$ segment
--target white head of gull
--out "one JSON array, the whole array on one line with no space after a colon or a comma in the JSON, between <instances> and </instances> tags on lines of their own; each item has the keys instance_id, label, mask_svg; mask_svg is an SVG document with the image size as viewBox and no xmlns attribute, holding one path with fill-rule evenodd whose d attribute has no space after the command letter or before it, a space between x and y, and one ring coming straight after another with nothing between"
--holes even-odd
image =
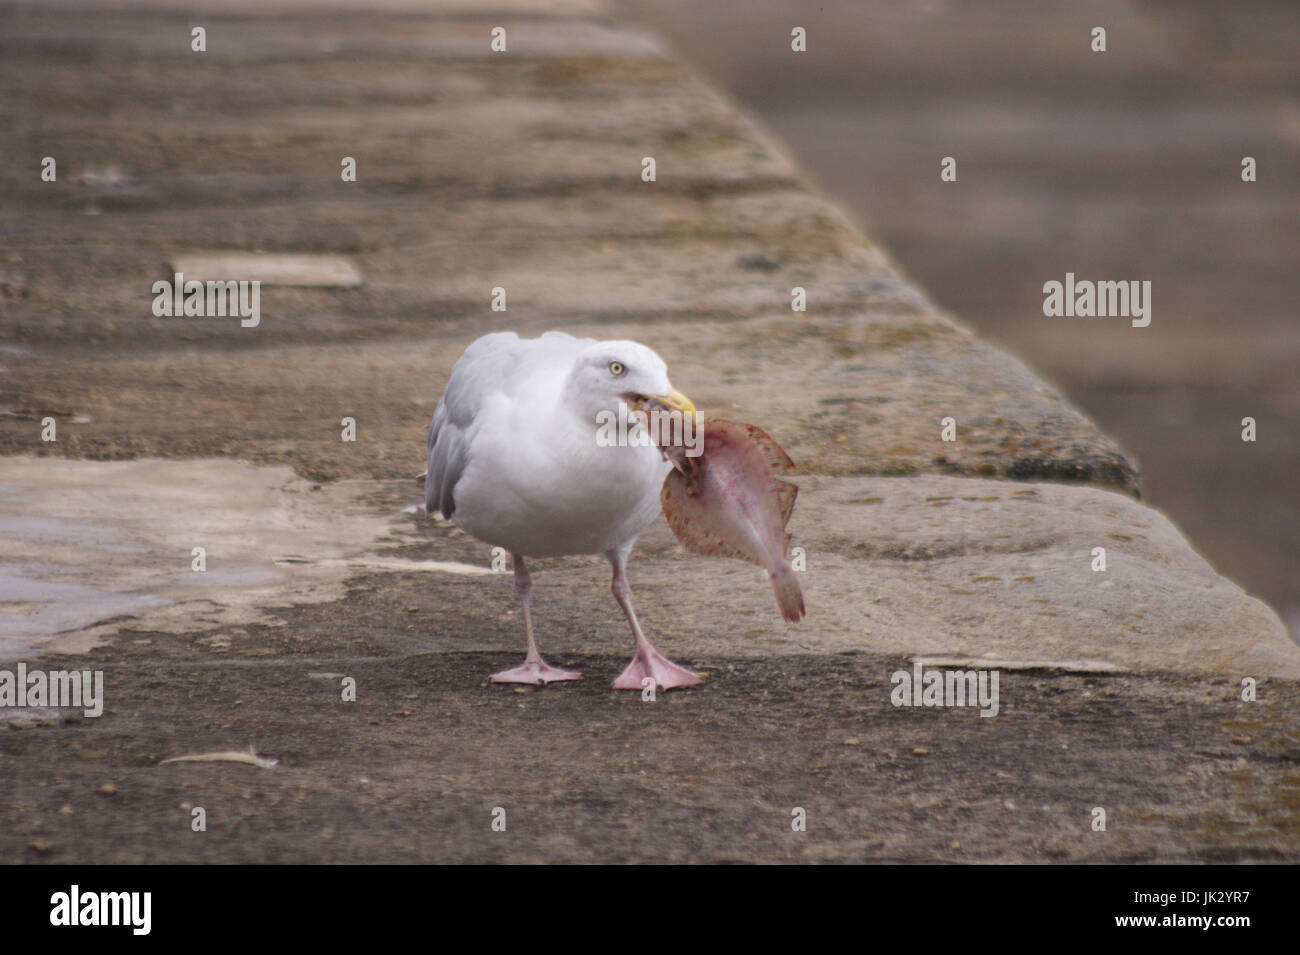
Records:
<instances>
[{"instance_id":1,"label":"white head of gull","mask_svg":"<svg viewBox=\"0 0 1300 955\"><path fill-rule=\"evenodd\" d=\"M526 633L527 655L523 664L491 675L494 682L534 684L579 679L582 674L548 665L537 650L531 611L531 580L524 558L603 553L613 568L612 592L629 620L636 646L634 657L614 683L615 688L642 689L647 678L663 689L698 684L702 678L662 656L644 636L631 603L625 567L636 538L661 513L660 491L670 467L657 447L633 442L613 445L597 440L605 413L620 414L620 403L648 402L693 417L694 405L671 386L664 361L651 349L634 341L598 341L550 331L533 340L507 332L487 335L473 342L456 362L429 431L426 511L438 511L479 540L511 551Z\"/></svg>"}]
</instances>

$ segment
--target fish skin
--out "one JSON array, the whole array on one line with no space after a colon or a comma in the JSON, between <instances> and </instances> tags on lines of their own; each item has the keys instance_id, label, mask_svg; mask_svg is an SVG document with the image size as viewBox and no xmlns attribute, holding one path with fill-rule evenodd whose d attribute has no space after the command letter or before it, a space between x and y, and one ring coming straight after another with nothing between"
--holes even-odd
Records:
<instances>
[{"instance_id":1,"label":"fish skin","mask_svg":"<svg viewBox=\"0 0 1300 955\"><path fill-rule=\"evenodd\" d=\"M714 418L705 425L703 454L689 458L681 447L663 449L674 467L665 480L660 494L664 513L677 539L690 550L699 554L729 556L754 563L767 570L782 616L790 622L798 621L806 612L799 582L786 558L791 536L785 532L799 488L774 476L773 469L793 468L793 461L773 439L756 426Z\"/></svg>"}]
</instances>

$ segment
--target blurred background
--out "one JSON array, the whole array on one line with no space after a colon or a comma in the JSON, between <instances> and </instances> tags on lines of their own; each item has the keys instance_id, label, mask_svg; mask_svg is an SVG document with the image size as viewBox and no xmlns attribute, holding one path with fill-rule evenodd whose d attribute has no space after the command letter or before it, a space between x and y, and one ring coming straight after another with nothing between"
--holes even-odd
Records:
<instances>
[{"instance_id":1,"label":"blurred background","mask_svg":"<svg viewBox=\"0 0 1300 955\"><path fill-rule=\"evenodd\" d=\"M618 15L656 30L780 136L813 179L848 207L938 303L1051 379L1138 458L1146 501L1168 513L1216 568L1272 604L1300 642L1300 524L1296 482L1300 469L1300 338L1295 311L1300 244L1300 55L1300 4L1294 0L899 0L892 2L781 0L613 0ZM1140 330L1121 319L1049 319L1042 314L1044 281L1063 281L1067 270L1079 278L1152 281L1152 323ZM957 158L958 180L940 182L940 159ZM792 27L807 29L807 53L790 51ZM1107 28L1107 52L1089 49L1094 26ZM1258 442L1241 441L1241 419L1256 418ZM1257 182L1241 181L1244 156L1257 159Z\"/></svg>"}]
</instances>

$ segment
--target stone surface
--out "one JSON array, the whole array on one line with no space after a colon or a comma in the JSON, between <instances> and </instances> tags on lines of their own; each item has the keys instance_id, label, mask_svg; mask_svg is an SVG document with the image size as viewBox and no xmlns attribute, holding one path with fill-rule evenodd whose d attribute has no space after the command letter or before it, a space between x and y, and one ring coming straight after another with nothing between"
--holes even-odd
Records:
<instances>
[{"instance_id":1,"label":"stone surface","mask_svg":"<svg viewBox=\"0 0 1300 955\"><path fill-rule=\"evenodd\" d=\"M0 647L0 659L16 659L24 653L84 651L124 627L186 634L274 621L270 608L341 599L345 577L361 567L348 561L374 549L388 524L364 505L354 481L316 486L283 468L254 468L229 460L170 461L154 459L102 462L15 457L0 459L0 598L4 611L0 633L23 649ZM203 570L196 570L194 548L203 548Z\"/></svg>"},{"instance_id":2,"label":"stone surface","mask_svg":"<svg viewBox=\"0 0 1300 955\"><path fill-rule=\"evenodd\" d=\"M51 450L79 455L233 453L293 466L302 474L401 476L417 453L427 416L371 402L371 434L402 457L351 455L351 464L312 441L331 429L289 425L300 405L316 415L376 386L428 400L467 339L497 328L635 335L659 348L705 399L718 403L767 396L750 416L768 415L778 398L811 438L793 451L810 466L830 473L952 473L1079 481L1137 491L1137 468L1111 440L1011 357L979 341L929 303L832 203L809 187L778 145L718 94L672 61L659 41L601 18L524 18L510 56L488 54L489 18L416 19L331 15L307 20L211 19L210 55L191 54L170 19L16 8L8 15L0 78L34 113L13 120L14 153L30 160L0 167L7 202L0 220L13 249L5 274L19 292L0 314L0 333L31 350L10 359L0 392L0 451L31 450L30 419L69 408L93 419ZM263 288L256 329L232 319L155 318L150 290L166 262L187 249L239 249L345 255L356 261L367 282L351 290ZM269 362L251 391L281 388L284 362L315 368L316 355L296 348L331 343L355 369L383 369L381 383L303 373L292 378L293 399L249 402L250 389L228 386L228 363ZM960 446L938 444L939 421L951 414L964 435ZM61 162L56 184L32 174L45 154ZM96 51L96 59L53 57L49 45ZM342 156L357 159L357 182L340 181ZM808 312L789 310L795 286L807 289ZM641 159L656 158L658 181L641 182ZM497 286L508 292L507 313L487 307ZM185 354L187 388L177 395L177 350ZM178 411L203 419L199 428L170 426ZM147 90L133 71L141 62L150 70Z\"/></svg>"},{"instance_id":3,"label":"stone surface","mask_svg":"<svg viewBox=\"0 0 1300 955\"><path fill-rule=\"evenodd\" d=\"M657 30L787 143L802 165L881 242L933 299L959 313L983 339L1005 346L1059 388L1141 461L1143 498L1169 515L1217 568L1275 606L1300 643L1300 550L1294 477L1300 469L1300 339L1295 320L1300 249L1300 110L1278 107L1297 86L1300 19L1286 0L1165 3L1119 0L1035 0L1031 3L858 3L851 0L749 0L742 4L671 0L611 0L617 16ZM1042 316L1043 284L1070 271L1079 276L1150 279L1155 302L1152 326ZM1237 146L1260 161L1258 182L1245 183L1225 163ZM1095 23L1122 39L1100 57L1077 39ZM795 22L808 27L809 52L795 56L781 39ZM938 180L940 156L956 157L962 170L957 183ZM1241 419L1248 414L1258 422L1259 441L1241 442Z\"/></svg>"},{"instance_id":4,"label":"stone surface","mask_svg":"<svg viewBox=\"0 0 1300 955\"><path fill-rule=\"evenodd\" d=\"M804 476L791 530L807 561L801 578L810 613L799 625L781 622L762 572L743 563L688 554L660 521L642 537L633 568L639 605L665 646L703 658L855 651L1004 662L1011 667L1105 672L1166 670L1201 676L1300 679L1300 653L1272 611L1214 572L1163 515L1115 492L1089 488L944 477L875 478ZM343 599L345 579L370 571L415 574L426 597L461 608L491 573L491 549L443 521L409 513L420 492L414 482L347 480L316 486L283 468L256 468L223 460L91 462L21 457L0 459L0 592L9 601L6 637L22 639L39 652L83 650L124 626L144 631L225 633L252 623L278 623L276 608ZM602 558L537 561L538 590L569 595L558 618L538 611L541 632L565 635L551 646L568 652L602 653L628 642L619 623L595 629L582 622L610 603ZM435 631L432 650L510 652L518 635L482 632L467 613L465 632ZM207 570L193 571L191 550L204 547ZM1106 549L1106 570L1093 571L1095 547ZM511 608L508 586L485 586Z\"/></svg>"},{"instance_id":5,"label":"stone surface","mask_svg":"<svg viewBox=\"0 0 1300 955\"><path fill-rule=\"evenodd\" d=\"M1027 861L1294 860L1300 856L1296 723L1300 665L1273 612L1212 571L1163 516L1139 504L1136 464L1030 370L935 308L754 123L672 59L662 42L602 17L523 6L510 56L488 54L489 15L297 15L298 4L208 20L210 57L190 55L174 16L4 3L0 85L14 93L3 119L20 161L3 164L0 419L0 593L6 658L106 671L104 716L0 734L0 852L51 861ZM586 671L581 684L516 693L485 678L521 652L520 621L508 574L490 573L491 553L448 523L415 514L427 422L453 362L468 341L495 328L550 329L647 341L703 411L758 422L801 464L793 530L806 555L807 623L785 626L753 567L685 554L662 523L646 533L631 567L636 603L660 646L707 674L705 686L649 702L607 688L631 648L600 557L536 562L536 613L541 644L554 662ZM356 288L266 287L259 325L153 318L151 284L177 253L196 248L349 256L366 277ZM917 658L1003 668L1001 714L891 706L891 674ZM200 787L225 822L202 841L169 835L180 794ZM251 780L243 767L157 763L171 755L252 747L281 763ZM206 540L211 577L196 585L190 549ZM489 832L493 805L510 806L510 838ZM789 832L791 806L809 809L807 839ZM1092 833L1089 811L1113 806L1110 831ZM43 155L59 157L59 181L39 182ZM358 158L358 182L339 181L343 155ZM809 312L789 311L794 285L808 289ZM658 182L639 180L644 155L658 159ZM357 702L340 701L342 676L358 679ZM508 312L488 308L494 286L508 289ZM1258 680L1259 702L1241 700L1242 677ZM45 416L58 419L58 441L40 441ZM340 440L341 418L356 418L357 441ZM952 416L958 440L941 440L940 419ZM1090 570L1096 546L1107 548L1106 572Z\"/></svg>"}]
</instances>

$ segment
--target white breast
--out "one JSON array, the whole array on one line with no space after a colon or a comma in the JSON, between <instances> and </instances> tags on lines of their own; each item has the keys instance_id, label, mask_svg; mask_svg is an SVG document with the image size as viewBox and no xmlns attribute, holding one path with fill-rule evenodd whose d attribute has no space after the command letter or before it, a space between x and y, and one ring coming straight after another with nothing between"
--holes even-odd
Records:
<instances>
[{"instance_id":1,"label":"white breast","mask_svg":"<svg viewBox=\"0 0 1300 955\"><path fill-rule=\"evenodd\" d=\"M483 541L523 555L537 557L606 552L632 540L660 514L659 492L670 468L655 447L597 446L594 426L576 420L562 423L551 417L544 430L517 419L521 409L517 403L488 408L477 418L470 459L458 488L454 521L469 533Z\"/></svg>"}]
</instances>

